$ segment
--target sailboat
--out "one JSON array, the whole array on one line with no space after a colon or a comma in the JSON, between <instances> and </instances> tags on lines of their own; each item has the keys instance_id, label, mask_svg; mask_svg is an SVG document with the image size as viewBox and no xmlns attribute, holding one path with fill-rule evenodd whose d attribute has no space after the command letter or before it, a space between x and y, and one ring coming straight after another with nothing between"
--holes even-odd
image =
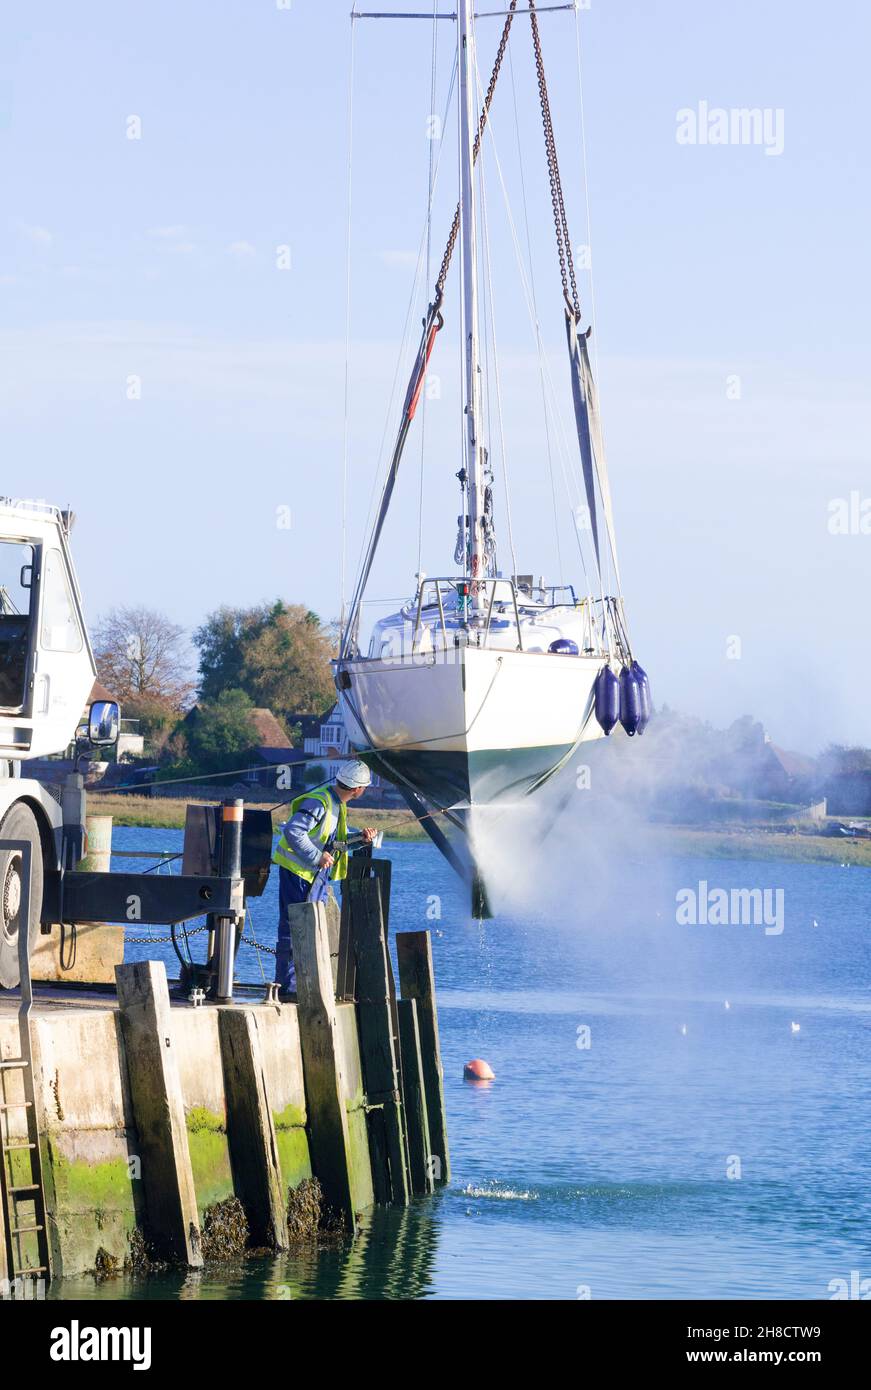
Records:
<instances>
[{"instance_id":1,"label":"sailboat","mask_svg":"<svg viewBox=\"0 0 871 1390\"><path fill-rule=\"evenodd\" d=\"M585 741L609 735L619 722L630 736L642 733L651 713L650 682L633 655L620 591L612 506L595 385L580 306L555 141L535 1L510 0L490 82L480 109L476 96L475 19L472 0L456 0L456 21L459 124L459 196L456 214L404 398L400 424L376 516L342 632L333 674L352 747L381 775L395 785L439 849L471 888L474 914L488 916L487 869L475 833L476 817L530 801ZM596 587L552 584L534 574L505 574L498 568L493 471L484 434L479 297L479 216L476 166L509 37L519 15L531 28L562 282L567 353L584 501L578 525L589 548ZM463 498L453 573L418 576L416 590L395 612L376 621L367 641L360 636L363 598L432 355L450 305L446 282L455 244L461 247L461 335L464 428L459 477ZM615 593L605 589L605 574L616 578Z\"/></svg>"}]
</instances>

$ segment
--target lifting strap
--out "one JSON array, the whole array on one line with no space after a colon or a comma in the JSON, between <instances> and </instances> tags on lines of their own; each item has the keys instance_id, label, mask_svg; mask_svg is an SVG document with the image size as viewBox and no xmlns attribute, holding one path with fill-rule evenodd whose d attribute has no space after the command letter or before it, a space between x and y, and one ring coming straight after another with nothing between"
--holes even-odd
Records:
<instances>
[{"instance_id":1,"label":"lifting strap","mask_svg":"<svg viewBox=\"0 0 871 1390\"><path fill-rule=\"evenodd\" d=\"M574 314L566 310L566 328L571 370L573 399L584 483L597 566L601 580L601 565L596 482L601 500L601 507L618 590L620 583L612 505L598 405L597 394L588 352L586 334L579 335Z\"/></svg>"}]
</instances>

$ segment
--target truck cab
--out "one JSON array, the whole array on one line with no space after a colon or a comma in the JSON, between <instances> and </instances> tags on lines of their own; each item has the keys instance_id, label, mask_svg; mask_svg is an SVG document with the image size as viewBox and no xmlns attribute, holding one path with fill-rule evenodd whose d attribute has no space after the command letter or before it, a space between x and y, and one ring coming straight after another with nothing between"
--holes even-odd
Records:
<instances>
[{"instance_id":1,"label":"truck cab","mask_svg":"<svg viewBox=\"0 0 871 1390\"><path fill-rule=\"evenodd\" d=\"M83 800L75 788L50 787L25 774L28 760L64 752L74 739L97 672L82 610L81 597L69 548L72 515L40 501L0 498L0 988L18 985L18 943L20 888L20 855L2 848L2 841L29 840L34 848L29 935L39 932L44 870L74 867L83 843ZM96 741L111 742L112 727L117 734L117 706L103 703L91 710L90 728Z\"/></svg>"},{"instance_id":2,"label":"truck cab","mask_svg":"<svg viewBox=\"0 0 871 1390\"><path fill-rule=\"evenodd\" d=\"M23 760L63 751L73 737L97 672L82 611L81 598L68 546L71 515L47 504L0 499L0 758Z\"/></svg>"}]
</instances>

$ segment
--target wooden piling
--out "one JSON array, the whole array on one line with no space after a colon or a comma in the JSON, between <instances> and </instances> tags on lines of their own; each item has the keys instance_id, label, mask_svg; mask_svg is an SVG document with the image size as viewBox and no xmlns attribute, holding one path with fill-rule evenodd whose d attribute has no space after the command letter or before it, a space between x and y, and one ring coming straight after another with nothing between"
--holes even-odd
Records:
<instances>
[{"instance_id":1,"label":"wooden piling","mask_svg":"<svg viewBox=\"0 0 871 1390\"><path fill-rule=\"evenodd\" d=\"M397 932L396 942L402 1000L416 1000L418 1025L431 1150L430 1170L436 1184L447 1184L450 1179L450 1169L441 1056L430 935L429 931Z\"/></svg>"},{"instance_id":2,"label":"wooden piling","mask_svg":"<svg viewBox=\"0 0 871 1390\"><path fill-rule=\"evenodd\" d=\"M434 1190L434 1182L430 1160L431 1147L417 1012L417 1001L413 999L400 999L398 1005L404 1110L408 1143L410 1176L412 1191L416 1194L427 1194Z\"/></svg>"},{"instance_id":3,"label":"wooden piling","mask_svg":"<svg viewBox=\"0 0 871 1390\"><path fill-rule=\"evenodd\" d=\"M219 1028L227 1117L227 1129L235 1193L245 1209L254 1245L281 1250L287 1249L287 1202L283 1187L275 1123L267 1091L266 1074L256 1016L253 1011L222 1008L219 1014Z\"/></svg>"},{"instance_id":4,"label":"wooden piling","mask_svg":"<svg viewBox=\"0 0 871 1390\"><path fill-rule=\"evenodd\" d=\"M321 900L325 918L334 994L340 998L336 988L339 968L340 946L340 906L333 896L327 899ZM292 938L293 938L294 922L298 916L303 921L307 920L307 913L311 904L304 902L288 904L288 919Z\"/></svg>"},{"instance_id":5,"label":"wooden piling","mask_svg":"<svg viewBox=\"0 0 871 1390\"><path fill-rule=\"evenodd\" d=\"M390 984L392 975L388 954L380 885L375 878L348 878L344 889L354 923L356 971L357 1010L364 1085L367 1102L373 1183L377 1201L404 1206L409 1200L408 1156L401 1101L399 1061Z\"/></svg>"},{"instance_id":6,"label":"wooden piling","mask_svg":"<svg viewBox=\"0 0 871 1390\"><path fill-rule=\"evenodd\" d=\"M352 1155L342 1078L327 915L324 903L307 903L298 906L291 917L292 943L297 985L297 1004L310 1136L310 1150L313 1173L320 1181L328 1207L344 1217L350 1231L356 1226L352 1191Z\"/></svg>"},{"instance_id":7,"label":"wooden piling","mask_svg":"<svg viewBox=\"0 0 871 1390\"><path fill-rule=\"evenodd\" d=\"M158 1255L197 1269L203 1263L197 1203L190 1157L178 1065L172 1047L169 997L165 967L162 962L143 961L115 967L121 1026L137 1137L147 1218L147 1237Z\"/></svg>"}]
</instances>

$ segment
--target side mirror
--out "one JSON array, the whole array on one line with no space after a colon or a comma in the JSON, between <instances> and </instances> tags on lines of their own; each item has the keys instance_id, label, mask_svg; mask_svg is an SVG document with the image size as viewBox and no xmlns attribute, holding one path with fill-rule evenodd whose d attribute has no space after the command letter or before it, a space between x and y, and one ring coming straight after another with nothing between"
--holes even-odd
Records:
<instances>
[{"instance_id":1,"label":"side mirror","mask_svg":"<svg viewBox=\"0 0 871 1390\"><path fill-rule=\"evenodd\" d=\"M119 706L116 702L108 701L95 701L90 706L88 722L88 740L94 746L111 746L117 742L120 725L120 711Z\"/></svg>"}]
</instances>

